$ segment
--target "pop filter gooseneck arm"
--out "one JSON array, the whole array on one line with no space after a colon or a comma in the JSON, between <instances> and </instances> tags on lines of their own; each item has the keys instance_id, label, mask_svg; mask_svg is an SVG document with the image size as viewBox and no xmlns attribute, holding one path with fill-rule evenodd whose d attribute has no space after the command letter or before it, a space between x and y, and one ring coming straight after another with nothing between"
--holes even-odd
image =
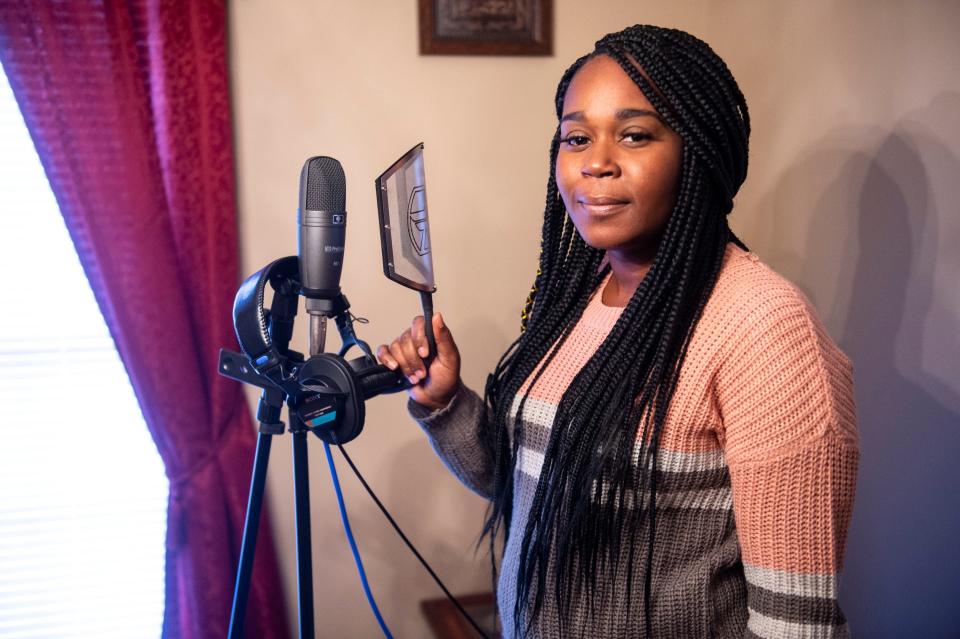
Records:
<instances>
[{"instance_id":1,"label":"pop filter gooseneck arm","mask_svg":"<svg viewBox=\"0 0 960 639\"><path fill-rule=\"evenodd\" d=\"M430 366L437 354L437 349L433 326L433 306L432 293L421 291L420 295L424 318L425 335L428 343L428 347L429 351L427 356L424 360L424 365L427 372L429 372Z\"/></svg>"}]
</instances>

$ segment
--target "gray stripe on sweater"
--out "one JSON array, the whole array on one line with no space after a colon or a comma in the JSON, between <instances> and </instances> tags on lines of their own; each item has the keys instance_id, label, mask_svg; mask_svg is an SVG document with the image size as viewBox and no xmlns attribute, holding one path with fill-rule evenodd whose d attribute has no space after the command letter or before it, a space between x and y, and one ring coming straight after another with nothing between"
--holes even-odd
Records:
<instances>
[{"instance_id":1,"label":"gray stripe on sweater","mask_svg":"<svg viewBox=\"0 0 960 639\"><path fill-rule=\"evenodd\" d=\"M750 608L768 617L799 623L810 623L837 626L845 624L846 620L835 599L781 594L761 588L747 582L748 598Z\"/></svg>"}]
</instances>

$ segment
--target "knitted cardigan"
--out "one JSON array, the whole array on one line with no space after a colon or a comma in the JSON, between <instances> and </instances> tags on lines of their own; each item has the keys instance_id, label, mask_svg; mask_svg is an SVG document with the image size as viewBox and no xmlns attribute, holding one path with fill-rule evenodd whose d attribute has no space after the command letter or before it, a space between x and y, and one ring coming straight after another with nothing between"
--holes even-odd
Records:
<instances>
[{"instance_id":1,"label":"knitted cardigan","mask_svg":"<svg viewBox=\"0 0 960 639\"><path fill-rule=\"evenodd\" d=\"M754 256L731 243L727 246L719 278L693 334L661 436L658 458L656 539L652 572L652 630L657 639L672 637L686 639L760 637L767 639L849 637L849 628L836 600L854 494L859 455L851 363L832 341L802 292ZM574 330L531 392L522 416L525 431L515 470L513 518L500 565L497 597L504 637L514 637L513 616L521 539L541 468L556 408L565 389L611 330L623 308L605 306L595 293ZM447 407L433 411L410 400L407 411L422 425L439 457L466 486L490 499L493 487L492 462L476 435L484 401L462 383ZM634 601L626 601L624 570L598 576L599 605L592 614L576 602L573 623L564 627L564 636L617 639L644 635L643 584L632 589ZM553 570L549 570L541 620L531 634L548 639L561 636L554 595ZM643 530L634 573L645 574L647 534ZM514 413L529 379L513 402Z\"/></svg>"}]
</instances>

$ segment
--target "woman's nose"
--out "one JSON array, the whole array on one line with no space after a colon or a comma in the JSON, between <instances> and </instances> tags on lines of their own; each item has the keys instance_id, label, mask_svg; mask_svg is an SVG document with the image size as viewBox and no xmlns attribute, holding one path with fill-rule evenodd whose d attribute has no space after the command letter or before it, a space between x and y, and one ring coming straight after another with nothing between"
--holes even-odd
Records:
<instances>
[{"instance_id":1,"label":"woman's nose","mask_svg":"<svg viewBox=\"0 0 960 639\"><path fill-rule=\"evenodd\" d=\"M581 169L581 174L585 177L617 177L620 173L620 168L615 156L614 151L609 145L601 142L595 142L584 157L584 163Z\"/></svg>"}]
</instances>

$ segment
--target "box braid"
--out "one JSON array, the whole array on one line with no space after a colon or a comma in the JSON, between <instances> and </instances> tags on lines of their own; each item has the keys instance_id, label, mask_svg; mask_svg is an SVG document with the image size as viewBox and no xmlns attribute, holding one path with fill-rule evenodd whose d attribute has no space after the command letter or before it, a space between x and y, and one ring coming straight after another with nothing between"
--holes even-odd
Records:
<instances>
[{"instance_id":1,"label":"box braid","mask_svg":"<svg viewBox=\"0 0 960 639\"><path fill-rule=\"evenodd\" d=\"M562 76L554 98L558 121L570 81L588 59L608 55L623 68L682 141L682 171L676 200L652 265L606 339L571 382L558 407L528 519L523 525L513 622L521 637L536 627L543 605L551 556L555 563L554 586L561 631L570 623L576 597L586 600L588 614L596 613L596 590L601 572L615 577L626 568L626 602L632 602L637 532L648 522L644 584L645 636L651 637L651 574L656 528L656 461L661 433L693 330L715 285L728 240L746 248L728 227L727 216L747 172L750 123L746 102L726 64L704 42L682 31L639 24L598 40L593 52L576 60ZM546 201L537 274L521 316L521 334L501 358L485 385L486 412L480 434L494 461L495 495L484 527L494 560L495 538L510 536L514 470L523 433L521 417L530 390L579 320L593 293L610 270L603 262L604 252L584 243L566 212L554 177L561 132L558 125L551 144ZM524 381L534 375L512 420L511 407Z\"/></svg>"}]
</instances>

